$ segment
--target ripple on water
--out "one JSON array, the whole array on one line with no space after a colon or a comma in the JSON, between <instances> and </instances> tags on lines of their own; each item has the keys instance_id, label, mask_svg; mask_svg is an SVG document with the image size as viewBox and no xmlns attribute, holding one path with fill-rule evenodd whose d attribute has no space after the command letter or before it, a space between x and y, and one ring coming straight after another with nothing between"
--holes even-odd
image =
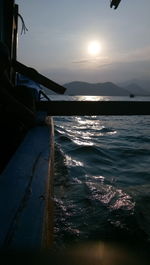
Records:
<instances>
[{"instance_id":1,"label":"ripple on water","mask_svg":"<svg viewBox=\"0 0 150 265\"><path fill-rule=\"evenodd\" d=\"M63 117L58 119L56 126L57 131L56 136L56 141L62 154L57 153L56 157L59 161L56 166L55 187L55 235L57 244L61 246L75 242L79 242L89 240L94 240L107 239L112 240L121 239L123 240L133 238L138 241L142 241L150 239L150 208L149 183L150 175L149 171L150 159L150 148L149 144L150 140L149 131L150 122L148 117L95 117Z\"/></svg>"}]
</instances>

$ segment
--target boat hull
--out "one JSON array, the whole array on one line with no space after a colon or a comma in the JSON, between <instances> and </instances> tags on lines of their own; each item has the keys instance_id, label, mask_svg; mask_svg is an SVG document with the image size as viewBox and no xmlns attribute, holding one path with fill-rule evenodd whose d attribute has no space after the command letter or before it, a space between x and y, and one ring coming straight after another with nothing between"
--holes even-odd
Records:
<instances>
[{"instance_id":1,"label":"boat hull","mask_svg":"<svg viewBox=\"0 0 150 265\"><path fill-rule=\"evenodd\" d=\"M0 222L0 247L8 249L32 249L45 248L50 246L52 241L52 228L53 224L52 209L52 187L54 152L54 136L53 119L49 117L47 119L47 125L36 126L29 131L19 147L3 172L0 176L0 211L1 215Z\"/></svg>"}]
</instances>

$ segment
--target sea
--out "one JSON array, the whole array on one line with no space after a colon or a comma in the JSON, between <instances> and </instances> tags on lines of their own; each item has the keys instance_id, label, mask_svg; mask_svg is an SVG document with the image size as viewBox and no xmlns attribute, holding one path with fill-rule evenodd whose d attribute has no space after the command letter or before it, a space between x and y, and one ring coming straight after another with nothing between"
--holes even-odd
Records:
<instances>
[{"instance_id":1,"label":"sea","mask_svg":"<svg viewBox=\"0 0 150 265\"><path fill-rule=\"evenodd\" d=\"M134 242L138 242L143 245L150 245L150 116L75 116L71 117L63 116L58 117L54 117L55 129L55 165L54 188L54 244L56 248L64 249L68 246L85 242L101 241ZM150 97L121 98L121 97L99 97L82 96L74 97L50 96L51 100L129 100L150 100Z\"/></svg>"}]
</instances>

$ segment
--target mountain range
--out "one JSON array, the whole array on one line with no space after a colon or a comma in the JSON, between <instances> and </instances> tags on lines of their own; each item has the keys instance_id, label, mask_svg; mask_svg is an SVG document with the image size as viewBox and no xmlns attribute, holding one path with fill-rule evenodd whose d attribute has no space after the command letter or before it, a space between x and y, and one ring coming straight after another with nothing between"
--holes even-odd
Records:
<instances>
[{"instance_id":1,"label":"mountain range","mask_svg":"<svg viewBox=\"0 0 150 265\"><path fill-rule=\"evenodd\" d=\"M128 96L132 94L136 96L146 96L150 95L150 90L145 89L138 84L136 83L125 82L121 84L117 85L111 82L99 83L90 83L77 81L73 81L75 82L72 82L64 84L64 88L65 86L67 89L65 93L67 95L91 95L110 96Z\"/></svg>"}]
</instances>

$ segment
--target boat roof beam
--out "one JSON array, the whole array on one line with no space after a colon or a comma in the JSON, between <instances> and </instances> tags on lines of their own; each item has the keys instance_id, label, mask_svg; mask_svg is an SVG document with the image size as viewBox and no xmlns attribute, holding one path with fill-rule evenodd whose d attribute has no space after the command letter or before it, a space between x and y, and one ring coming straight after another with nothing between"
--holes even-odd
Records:
<instances>
[{"instance_id":1,"label":"boat roof beam","mask_svg":"<svg viewBox=\"0 0 150 265\"><path fill-rule=\"evenodd\" d=\"M48 115L57 116L81 116L90 115L88 116L97 115L146 115L150 115L150 101L42 101L37 103L37 110L40 111L44 111L48 113Z\"/></svg>"}]
</instances>

